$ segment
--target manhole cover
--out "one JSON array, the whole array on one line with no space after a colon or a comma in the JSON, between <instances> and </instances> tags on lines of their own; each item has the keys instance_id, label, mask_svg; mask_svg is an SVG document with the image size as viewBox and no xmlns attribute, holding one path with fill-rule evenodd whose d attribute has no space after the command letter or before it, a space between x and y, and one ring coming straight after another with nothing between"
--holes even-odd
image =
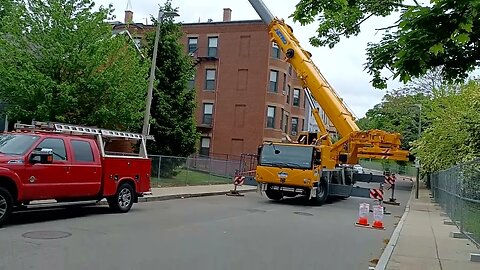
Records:
<instances>
[{"instance_id":1,"label":"manhole cover","mask_svg":"<svg viewBox=\"0 0 480 270\"><path fill-rule=\"evenodd\" d=\"M28 232L21 235L25 238L36 239L56 239L65 238L71 236L72 234L67 232L57 231L31 231L33 232Z\"/></svg>"},{"instance_id":2,"label":"manhole cover","mask_svg":"<svg viewBox=\"0 0 480 270\"><path fill-rule=\"evenodd\" d=\"M246 211L253 213L265 213L266 211L267 210L255 209L246 209Z\"/></svg>"},{"instance_id":3,"label":"manhole cover","mask_svg":"<svg viewBox=\"0 0 480 270\"><path fill-rule=\"evenodd\" d=\"M294 214L306 216L313 216L313 214L305 212L294 212Z\"/></svg>"}]
</instances>

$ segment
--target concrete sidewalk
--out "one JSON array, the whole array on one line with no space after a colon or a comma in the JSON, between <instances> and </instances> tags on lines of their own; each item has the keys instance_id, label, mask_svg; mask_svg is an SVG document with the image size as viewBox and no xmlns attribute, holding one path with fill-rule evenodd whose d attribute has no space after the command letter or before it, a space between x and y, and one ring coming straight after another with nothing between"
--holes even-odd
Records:
<instances>
[{"instance_id":1,"label":"concrete sidewalk","mask_svg":"<svg viewBox=\"0 0 480 270\"><path fill-rule=\"evenodd\" d=\"M444 220L449 218L439 215L442 211L439 206L431 202L429 190L420 188L419 199L411 198L409 208L407 207L404 220L399 222L399 232L398 236L393 235L391 239L397 238L394 243L389 243L389 246L393 246L393 250L387 264L383 266L377 265L377 269L400 270L466 270L476 270L480 269L480 262L470 262L470 253L480 253L474 244L468 240L450 238L450 232L455 232L459 231L457 227L453 225L444 225Z\"/></svg>"},{"instance_id":2,"label":"concrete sidewalk","mask_svg":"<svg viewBox=\"0 0 480 270\"><path fill-rule=\"evenodd\" d=\"M192 186L173 187L157 188L152 188L151 193L152 194L146 195L142 198L139 198L139 202L159 201L164 200L183 198L195 197L210 196L219 195L223 195L227 193L234 188L233 184L225 184L223 185L214 185ZM237 189L240 193L256 191L258 187L254 186L244 186L246 185L237 187Z\"/></svg>"}]
</instances>

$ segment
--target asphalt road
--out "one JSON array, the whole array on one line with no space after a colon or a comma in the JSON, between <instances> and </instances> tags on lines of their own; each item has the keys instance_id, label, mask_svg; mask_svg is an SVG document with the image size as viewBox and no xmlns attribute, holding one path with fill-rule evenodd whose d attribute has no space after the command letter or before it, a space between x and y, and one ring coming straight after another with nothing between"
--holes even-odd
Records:
<instances>
[{"instance_id":1,"label":"asphalt road","mask_svg":"<svg viewBox=\"0 0 480 270\"><path fill-rule=\"evenodd\" d=\"M64 269L74 270L97 269L180 269L212 270L229 269L327 269L331 270L368 269L369 261L378 259L396 224L403 213L406 202L410 196L410 182L401 183L396 193L401 206L386 206L392 214L385 217L385 231L354 227L360 202L373 202L368 199L352 198L334 201L322 206L305 205L301 199L288 199L281 202L272 202L256 193L249 193L244 197L216 196L136 204L128 214L110 214L107 207L102 206L87 207L80 210L46 210L14 214L12 224L0 229L0 270L35 269L49 270ZM36 237L65 237L58 239L30 239ZM37 231L55 231L54 235Z\"/></svg>"}]
</instances>

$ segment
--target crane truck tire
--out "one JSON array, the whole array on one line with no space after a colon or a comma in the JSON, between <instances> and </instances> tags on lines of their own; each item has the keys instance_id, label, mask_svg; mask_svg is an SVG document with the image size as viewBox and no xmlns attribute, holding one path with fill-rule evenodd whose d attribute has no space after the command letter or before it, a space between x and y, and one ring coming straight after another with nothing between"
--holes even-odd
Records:
<instances>
[{"instance_id":1,"label":"crane truck tire","mask_svg":"<svg viewBox=\"0 0 480 270\"><path fill-rule=\"evenodd\" d=\"M282 191L276 190L271 189L271 186L269 185L267 185L267 189L265 191L265 195L271 200L278 201L282 199L283 197Z\"/></svg>"},{"instance_id":2,"label":"crane truck tire","mask_svg":"<svg viewBox=\"0 0 480 270\"><path fill-rule=\"evenodd\" d=\"M134 200L134 195L135 197L134 191L131 185L127 183L123 183L118 189L116 195L107 199L110 208L115 212L120 213L124 213L128 212L131 208L133 204Z\"/></svg>"},{"instance_id":3,"label":"crane truck tire","mask_svg":"<svg viewBox=\"0 0 480 270\"><path fill-rule=\"evenodd\" d=\"M318 205L323 205L326 201L327 200L329 191L328 184L326 181L320 181L317 185L317 189L314 197L312 197L313 202Z\"/></svg>"},{"instance_id":4,"label":"crane truck tire","mask_svg":"<svg viewBox=\"0 0 480 270\"><path fill-rule=\"evenodd\" d=\"M13 198L9 191L6 189L2 187L0 187L0 227L4 224L5 224L9 217L11 213L13 205Z\"/></svg>"}]
</instances>

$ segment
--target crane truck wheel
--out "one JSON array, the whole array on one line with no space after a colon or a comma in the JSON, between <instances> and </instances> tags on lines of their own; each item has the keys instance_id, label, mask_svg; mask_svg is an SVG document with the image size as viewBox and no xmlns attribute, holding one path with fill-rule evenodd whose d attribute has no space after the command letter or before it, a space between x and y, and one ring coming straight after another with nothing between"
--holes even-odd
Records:
<instances>
[{"instance_id":1,"label":"crane truck wheel","mask_svg":"<svg viewBox=\"0 0 480 270\"><path fill-rule=\"evenodd\" d=\"M13 198L9 191L6 189L2 187L0 187L0 227L4 224L5 224L9 217L11 213L13 205Z\"/></svg>"},{"instance_id":2,"label":"crane truck wheel","mask_svg":"<svg viewBox=\"0 0 480 270\"><path fill-rule=\"evenodd\" d=\"M329 190L328 187L328 183L325 181L321 181L316 185L318 185L315 196L311 199L318 205L323 205L326 201L328 197Z\"/></svg>"},{"instance_id":3,"label":"crane truck wheel","mask_svg":"<svg viewBox=\"0 0 480 270\"><path fill-rule=\"evenodd\" d=\"M273 200L278 201L282 199L283 197L283 195L281 191L277 190L273 190L270 185L267 185L267 189L265 191L266 196L270 199Z\"/></svg>"}]
</instances>

